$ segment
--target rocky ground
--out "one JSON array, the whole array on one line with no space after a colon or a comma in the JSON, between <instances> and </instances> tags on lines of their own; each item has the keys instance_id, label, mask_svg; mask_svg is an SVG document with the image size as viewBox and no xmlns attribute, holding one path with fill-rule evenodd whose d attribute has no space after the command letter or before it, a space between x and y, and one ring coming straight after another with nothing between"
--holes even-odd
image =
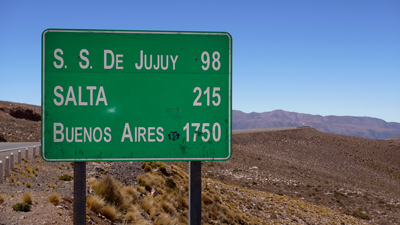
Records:
<instances>
[{"instance_id":1,"label":"rocky ground","mask_svg":"<svg viewBox=\"0 0 400 225\"><path fill-rule=\"evenodd\" d=\"M395 140L376 140L340 135L319 132L312 128L304 128L282 131L246 133L237 131L233 136L233 146L234 154L228 162L210 162L204 163L203 172L204 177L250 189L273 193L283 196L298 197L310 203L328 207L337 210L342 213L365 219L373 224L400 224L400 142Z\"/></svg>"},{"instance_id":2,"label":"rocky ground","mask_svg":"<svg viewBox=\"0 0 400 225\"><path fill-rule=\"evenodd\" d=\"M400 224L400 140L374 140L319 132L312 128L277 130L234 131L232 159L224 162L203 162L202 171L203 198L203 224L383 224ZM25 160L21 165L15 164L11 176L0 185L0 224L72 224L73 178L69 181L59 180L62 175L73 175L73 166L70 162L50 163L45 162L39 157ZM35 121L36 114L40 112L40 107L0 101L0 139L10 141L40 141L40 121ZM101 178L108 173L120 181L119 186L131 185L138 190L143 189L137 181L137 177L145 173L141 166L142 162L89 162L87 166L87 182ZM164 164L168 171L177 171L177 174L171 173L170 177L179 176L181 188L187 187L187 162L169 162ZM25 193L31 193L32 205L30 212L17 212L11 207L15 204L21 202ZM87 210L87 224L112 224L104 215ZM154 219L143 209L140 213L143 224L157 224ZM154 196L145 190L138 198L139 203L150 199L145 196ZM49 199L52 194L58 194L60 203L52 204ZM221 209L232 209L225 215L215 215L214 211ZM155 176L160 173L158 167L146 172ZM94 194L89 184L86 189L89 196ZM114 224L126 224L121 216ZM8 153L0 153L0 160L4 161ZM227 220L227 215L235 215L231 220ZM158 192L169 192L159 187Z\"/></svg>"},{"instance_id":3,"label":"rocky ground","mask_svg":"<svg viewBox=\"0 0 400 225\"><path fill-rule=\"evenodd\" d=\"M36 142L40 141L41 136L40 131L41 122L40 121L41 107L39 106L17 103L4 101L0 101L0 142Z\"/></svg>"}]
</instances>

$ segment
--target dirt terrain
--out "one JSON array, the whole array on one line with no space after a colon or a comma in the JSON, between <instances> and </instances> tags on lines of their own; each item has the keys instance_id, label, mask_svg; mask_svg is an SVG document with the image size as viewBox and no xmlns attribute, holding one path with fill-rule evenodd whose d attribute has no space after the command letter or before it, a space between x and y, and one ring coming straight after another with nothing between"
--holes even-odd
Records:
<instances>
[{"instance_id":1,"label":"dirt terrain","mask_svg":"<svg viewBox=\"0 0 400 225\"><path fill-rule=\"evenodd\" d=\"M41 107L39 106L3 101L0 101L0 142L36 142L40 141L40 131L41 121L40 123Z\"/></svg>"},{"instance_id":2,"label":"dirt terrain","mask_svg":"<svg viewBox=\"0 0 400 225\"><path fill-rule=\"evenodd\" d=\"M400 140L377 140L324 133L311 128L291 128L282 130L260 129L249 131L233 131L233 154L230 160L223 162L203 162L202 171L203 204L202 205L202 224L400 224ZM87 224L187 224L187 186L188 182L187 162L146 163L138 162L108 162L96 163L87 163L87 196L97 196L95 184L108 174L116 179L117 196L125 195L123 190L133 187L133 196L124 197L130 200L127 209L119 205L120 210L114 218L107 215L105 210L87 210ZM15 163L13 172L0 186L0 224L72 224L73 180L68 181L60 180L60 176L67 174L73 176L73 167L71 163L47 163L39 157L30 158L19 165ZM41 107L0 101L0 135L8 141L40 141L40 122L34 121L35 115L40 112ZM15 212L11 206L22 201L22 197L27 191L31 194L32 204L30 212ZM52 194L58 194L60 202L56 204L50 203L49 199ZM170 188L166 186L167 180L173 180L176 187ZM0 153L0 160L4 160L11 152ZM117 205L120 203L111 201L106 204ZM153 210L145 205L151 201Z\"/></svg>"},{"instance_id":3,"label":"dirt terrain","mask_svg":"<svg viewBox=\"0 0 400 225\"><path fill-rule=\"evenodd\" d=\"M340 135L319 132L312 128L303 128L283 131L261 131L250 133L235 131L233 137L233 148L234 154L228 162L210 162L204 163L203 176L245 188L269 192L285 196L297 197L314 204L323 205L349 215L360 213L369 217L372 224L400 224L400 145L398 141L392 140L376 140Z\"/></svg>"}]
</instances>

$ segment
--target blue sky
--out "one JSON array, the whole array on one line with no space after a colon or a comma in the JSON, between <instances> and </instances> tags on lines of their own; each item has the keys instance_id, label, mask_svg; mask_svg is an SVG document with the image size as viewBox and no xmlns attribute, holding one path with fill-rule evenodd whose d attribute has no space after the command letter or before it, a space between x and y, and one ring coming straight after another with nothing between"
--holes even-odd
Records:
<instances>
[{"instance_id":1,"label":"blue sky","mask_svg":"<svg viewBox=\"0 0 400 225\"><path fill-rule=\"evenodd\" d=\"M0 100L19 102L40 105L41 99L41 33L48 28L186 31L227 31L233 36L233 109L249 112L261 112L280 109L308 114L366 116L380 118L390 122L400 122L400 1L305 1L146 1L140 2L132 1L16 1L2 0L0 4Z\"/></svg>"}]
</instances>

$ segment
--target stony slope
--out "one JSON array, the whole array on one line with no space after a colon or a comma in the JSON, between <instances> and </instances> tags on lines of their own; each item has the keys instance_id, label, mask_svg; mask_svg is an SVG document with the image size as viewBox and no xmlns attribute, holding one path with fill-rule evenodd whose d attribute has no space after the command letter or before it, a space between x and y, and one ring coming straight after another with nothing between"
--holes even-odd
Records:
<instances>
[{"instance_id":1,"label":"stony slope","mask_svg":"<svg viewBox=\"0 0 400 225\"><path fill-rule=\"evenodd\" d=\"M39 106L3 101L0 101L0 142L36 142L40 141L40 133L41 121L40 123L41 107Z\"/></svg>"},{"instance_id":2,"label":"stony slope","mask_svg":"<svg viewBox=\"0 0 400 225\"><path fill-rule=\"evenodd\" d=\"M216 217L211 212L215 209L230 207L240 210L231 213L244 216L239 217L260 224L400 224L400 142L396 140L375 140L320 132L311 128L271 131L260 130L248 132L234 131L233 138L233 157L227 162L203 162L203 194L218 200L213 202L207 200L204 208L206 217L203 221L212 221L216 224L220 224L224 217ZM7 217L0 218L0 224L9 221L44 224L48 223L71 224L71 198L72 194L71 183L59 181L58 176L64 173L72 174L72 167L67 163L47 163L38 159L28 163L34 168L38 167L39 175L31 177L22 165L14 174L14 181L1 184L0 194L6 197L5 203L0 204L0 210L7 212ZM40 123L26 119L19 119L11 116L10 111L19 108L27 115L34 115L27 108L37 113L40 107L0 101L0 122L9 124L12 129L5 132L20 142L28 134L40 136ZM96 178L108 173L124 183L135 186L139 189L136 177L145 172L136 163L89 164L88 177ZM9 208L19 200L23 193L30 191L35 201L32 212L28 214L16 213ZM48 195L54 192L65 197L58 208L48 203ZM90 211L91 224L110 224L110 221ZM184 169L177 173L181 177L187 177L187 163L181 162L174 165ZM141 216L150 222L151 217L142 210ZM160 173L155 167L150 173L156 176ZM184 187L187 183L186 178L178 182ZM5 153L0 155L0 160L4 161ZM142 201L149 193L144 193L140 200ZM26 185L27 181L31 184L30 189Z\"/></svg>"},{"instance_id":3,"label":"stony slope","mask_svg":"<svg viewBox=\"0 0 400 225\"><path fill-rule=\"evenodd\" d=\"M253 133L244 133L234 132L233 139L233 156L228 162L207 162L203 168L204 176L226 183L238 185L244 188L270 192L280 195L298 197L312 203L338 210L344 214L355 215L359 213L369 217L372 224L400 224L400 167L400 142L392 140L375 140L320 132L312 128L302 128L279 131L260 131Z\"/></svg>"}]
</instances>

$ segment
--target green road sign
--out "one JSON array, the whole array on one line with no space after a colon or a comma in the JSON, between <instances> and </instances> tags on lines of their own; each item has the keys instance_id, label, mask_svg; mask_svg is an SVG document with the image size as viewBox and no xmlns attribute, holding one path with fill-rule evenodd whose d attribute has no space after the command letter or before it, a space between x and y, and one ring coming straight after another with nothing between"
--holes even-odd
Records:
<instances>
[{"instance_id":1,"label":"green road sign","mask_svg":"<svg viewBox=\"0 0 400 225\"><path fill-rule=\"evenodd\" d=\"M66 30L48 29L42 33L42 157L48 161L99 161L124 160L227 160L231 157L232 39L228 33L214 32L171 32L84 30Z\"/></svg>"}]
</instances>

